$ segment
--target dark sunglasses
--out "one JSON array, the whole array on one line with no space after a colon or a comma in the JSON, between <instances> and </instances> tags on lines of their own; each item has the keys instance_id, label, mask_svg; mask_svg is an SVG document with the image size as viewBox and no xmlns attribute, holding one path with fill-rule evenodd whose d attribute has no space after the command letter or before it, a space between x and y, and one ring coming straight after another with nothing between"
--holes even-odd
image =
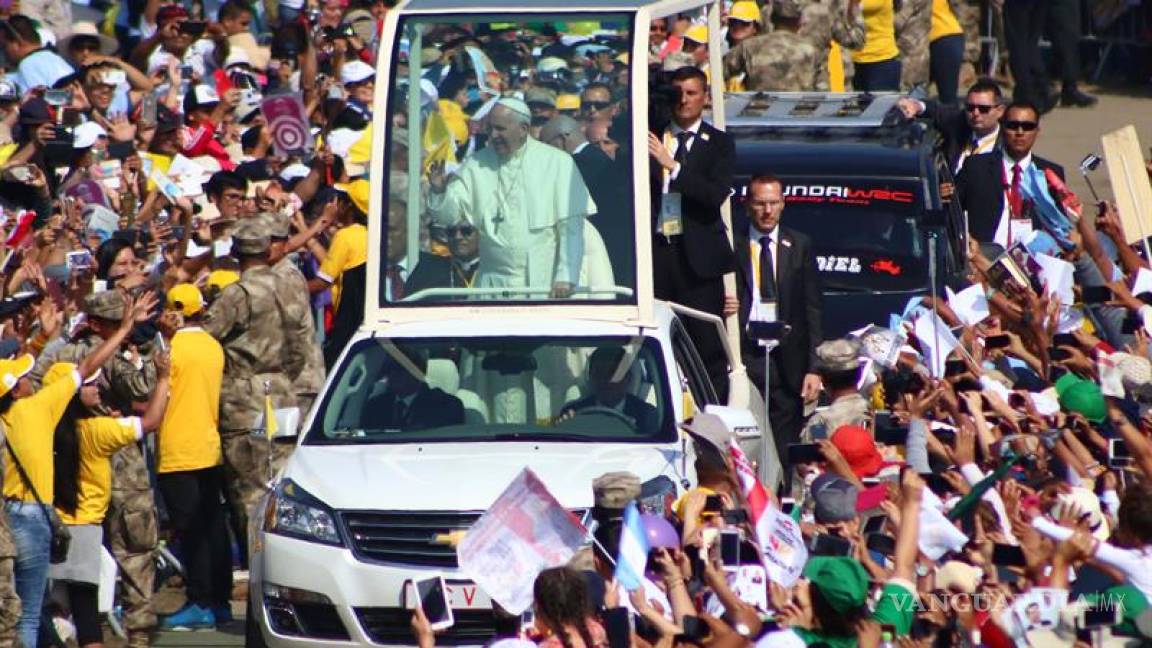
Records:
<instances>
[{"instance_id":1,"label":"dark sunglasses","mask_svg":"<svg viewBox=\"0 0 1152 648\"><path fill-rule=\"evenodd\" d=\"M1019 121L1014 120L1003 122L1003 128L1006 130L1018 130L1028 132L1035 131L1038 127L1038 122L1032 121Z\"/></svg>"},{"instance_id":2,"label":"dark sunglasses","mask_svg":"<svg viewBox=\"0 0 1152 648\"><path fill-rule=\"evenodd\" d=\"M475 234L476 228L472 226L464 225L462 226L445 228L444 232L450 239L458 235L462 237L469 237Z\"/></svg>"},{"instance_id":3,"label":"dark sunglasses","mask_svg":"<svg viewBox=\"0 0 1152 648\"><path fill-rule=\"evenodd\" d=\"M597 111L603 110L607 108L611 105L611 102L591 101L583 101L581 105L584 108L588 110Z\"/></svg>"},{"instance_id":4,"label":"dark sunglasses","mask_svg":"<svg viewBox=\"0 0 1152 648\"><path fill-rule=\"evenodd\" d=\"M964 106L967 112L978 112L981 114L988 114L1000 104L987 105L968 103Z\"/></svg>"}]
</instances>

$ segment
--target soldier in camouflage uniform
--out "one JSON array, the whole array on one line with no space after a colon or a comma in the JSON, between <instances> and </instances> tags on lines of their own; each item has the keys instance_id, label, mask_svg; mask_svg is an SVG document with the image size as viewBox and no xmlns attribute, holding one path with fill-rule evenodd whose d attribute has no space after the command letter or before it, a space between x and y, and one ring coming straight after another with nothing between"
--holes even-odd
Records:
<instances>
[{"instance_id":1,"label":"soldier in camouflage uniform","mask_svg":"<svg viewBox=\"0 0 1152 648\"><path fill-rule=\"evenodd\" d=\"M315 329L311 314L310 295L305 277L296 264L296 255L283 255L284 247L290 235L290 219L281 213L270 212L262 215L270 238L271 258L278 259L272 267L280 280L279 294L283 296L288 306L287 311L305 336L313 342L305 347L307 356L304 368L294 382L293 388L303 422L325 381L325 368L323 355L319 344L315 342ZM277 460L281 462L287 458L288 454L278 452L282 447L291 450L291 446L277 444Z\"/></svg>"},{"instance_id":2,"label":"soldier in camouflage uniform","mask_svg":"<svg viewBox=\"0 0 1152 648\"><path fill-rule=\"evenodd\" d=\"M827 91L829 87L828 57L832 42L837 42L844 50L857 49L864 45L866 34L860 2L856 0L812 0L804 3L800 34L806 37L817 48L818 56L817 84L816 90ZM845 54L845 83L850 86L851 72L851 58Z\"/></svg>"},{"instance_id":3,"label":"soldier in camouflage uniform","mask_svg":"<svg viewBox=\"0 0 1152 648\"><path fill-rule=\"evenodd\" d=\"M262 430L267 397L276 409L296 406L293 384L307 363L307 350L316 343L289 316L292 307L285 295L281 294L281 280L268 264L270 240L260 219L248 218L239 221L232 234L234 254L240 259L241 280L224 288L208 310L202 327L222 344L225 355L225 366L221 394L220 426L227 494L235 511L238 530L247 548L248 518L266 491L270 477L270 459L271 443Z\"/></svg>"},{"instance_id":4,"label":"soldier in camouflage uniform","mask_svg":"<svg viewBox=\"0 0 1152 648\"><path fill-rule=\"evenodd\" d=\"M145 457L139 444L130 444L112 457L112 495L105 521L105 536L120 567L125 586L122 591L124 614L123 625L129 636L129 646L136 648L149 645L150 634L157 622L151 599L155 577L154 551L158 540L158 519ZM123 315L125 303L122 293L114 289L88 296L83 305L88 320L86 329L70 342L45 350L29 376L38 387L45 372L56 362L80 362L114 332ZM124 351L114 356L103 366L98 383L101 389L100 415L129 414L134 402L147 401L156 384L154 364L138 354Z\"/></svg>"},{"instance_id":5,"label":"soldier in camouflage uniform","mask_svg":"<svg viewBox=\"0 0 1152 648\"><path fill-rule=\"evenodd\" d=\"M14 580L14 569L16 554L16 547L11 534L6 515L0 510L0 648L9 648L19 643L17 639L17 627L22 611L21 601L16 592Z\"/></svg>"},{"instance_id":6,"label":"soldier in camouflage uniform","mask_svg":"<svg viewBox=\"0 0 1152 648\"><path fill-rule=\"evenodd\" d=\"M846 425L858 425L868 427L871 423L870 405L857 389L860 373L859 357L860 353L859 343L844 338L823 342L815 351L817 358L816 370L831 399L831 404L824 410L816 413L810 417L801 433L801 442L813 443L812 432L813 427L824 426L824 438L830 438L837 428Z\"/></svg>"},{"instance_id":7,"label":"soldier in camouflage uniform","mask_svg":"<svg viewBox=\"0 0 1152 648\"><path fill-rule=\"evenodd\" d=\"M902 0L894 19L897 42L901 60L901 89L906 92L918 86L923 87L929 83L929 38L932 22L932 0Z\"/></svg>"},{"instance_id":8,"label":"soldier in camouflage uniform","mask_svg":"<svg viewBox=\"0 0 1152 648\"><path fill-rule=\"evenodd\" d=\"M801 8L796 0L777 0L774 5L772 17L773 31L744 40L725 55L724 60L726 78L744 75L744 89L748 91L810 91L817 88L820 53L811 41L798 33L801 23Z\"/></svg>"}]
</instances>

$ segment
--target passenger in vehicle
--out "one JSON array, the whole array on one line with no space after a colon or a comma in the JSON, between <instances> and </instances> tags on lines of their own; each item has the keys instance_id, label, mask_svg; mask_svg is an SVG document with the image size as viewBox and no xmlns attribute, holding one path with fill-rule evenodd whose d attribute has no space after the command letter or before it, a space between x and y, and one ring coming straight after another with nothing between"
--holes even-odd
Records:
<instances>
[{"instance_id":1,"label":"passenger in vehicle","mask_svg":"<svg viewBox=\"0 0 1152 648\"><path fill-rule=\"evenodd\" d=\"M463 424L465 419L463 405L460 399L437 388L431 387L426 381L427 359L423 354L400 351L396 357L390 357L386 360L377 383L377 388L383 387L382 393L373 393L365 404L361 419L363 428L367 430L411 430L444 427Z\"/></svg>"},{"instance_id":2,"label":"passenger in vehicle","mask_svg":"<svg viewBox=\"0 0 1152 648\"><path fill-rule=\"evenodd\" d=\"M444 229L450 253L447 257L421 251L419 262L407 280L406 293L412 295L422 290L441 287L450 288L471 288L479 268L479 233L475 227L464 219L454 225Z\"/></svg>"},{"instance_id":3,"label":"passenger in vehicle","mask_svg":"<svg viewBox=\"0 0 1152 648\"><path fill-rule=\"evenodd\" d=\"M632 366L617 377L625 350L618 347L601 347L592 353L589 360L588 373L590 396L565 404L557 418L557 423L585 413L590 413L595 410L611 410L619 413L631 421L637 433L645 434L656 430L661 422L657 408L629 392L636 367Z\"/></svg>"},{"instance_id":4,"label":"passenger in vehicle","mask_svg":"<svg viewBox=\"0 0 1152 648\"><path fill-rule=\"evenodd\" d=\"M595 213L595 207L571 157L528 136L532 113L524 102L513 98L501 98L489 114L489 145L466 161L451 178L445 176L443 164L434 164L429 174L429 207L434 221L445 224L467 219L480 230L481 268L477 281L478 287L547 288L553 298L569 298L578 281L583 253L583 233L585 217Z\"/></svg>"}]
</instances>

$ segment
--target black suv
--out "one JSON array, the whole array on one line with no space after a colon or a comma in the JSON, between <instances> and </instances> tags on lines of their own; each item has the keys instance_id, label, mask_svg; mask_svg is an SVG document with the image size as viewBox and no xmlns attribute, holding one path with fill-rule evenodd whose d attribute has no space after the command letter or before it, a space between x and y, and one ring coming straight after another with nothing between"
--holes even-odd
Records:
<instances>
[{"instance_id":1,"label":"black suv","mask_svg":"<svg viewBox=\"0 0 1152 648\"><path fill-rule=\"evenodd\" d=\"M787 206L782 217L782 224L811 237L822 279L824 296L824 337L830 339L872 323L888 326L890 313L902 313L910 298L930 293L930 245L935 241L936 280L939 290L962 274L964 268L965 234L964 216L956 201L941 200L940 185L954 181L938 146L938 135L922 123L904 119L895 106L897 95L747 93L727 96L727 129L736 141L736 178L732 206L736 228L748 220L741 214L750 176L772 174L782 179Z\"/></svg>"}]
</instances>

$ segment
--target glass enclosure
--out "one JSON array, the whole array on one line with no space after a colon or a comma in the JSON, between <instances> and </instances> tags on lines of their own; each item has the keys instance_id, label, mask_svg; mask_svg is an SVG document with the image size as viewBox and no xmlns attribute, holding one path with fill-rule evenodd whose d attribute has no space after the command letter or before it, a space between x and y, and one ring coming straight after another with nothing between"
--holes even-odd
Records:
<instances>
[{"instance_id":1,"label":"glass enclosure","mask_svg":"<svg viewBox=\"0 0 1152 648\"><path fill-rule=\"evenodd\" d=\"M632 26L629 14L580 13L561 15L537 14L527 23L524 15L408 16L402 19L393 57L386 155L387 236L383 238L380 304L391 306L464 303L586 300L634 304L635 274L633 184L630 145L629 49Z\"/></svg>"},{"instance_id":2,"label":"glass enclosure","mask_svg":"<svg viewBox=\"0 0 1152 648\"><path fill-rule=\"evenodd\" d=\"M646 442L675 440L674 417L659 344L650 338L622 337L536 337L384 339L364 339L350 349L308 435L306 444L421 443L464 441L527 441Z\"/></svg>"}]
</instances>

